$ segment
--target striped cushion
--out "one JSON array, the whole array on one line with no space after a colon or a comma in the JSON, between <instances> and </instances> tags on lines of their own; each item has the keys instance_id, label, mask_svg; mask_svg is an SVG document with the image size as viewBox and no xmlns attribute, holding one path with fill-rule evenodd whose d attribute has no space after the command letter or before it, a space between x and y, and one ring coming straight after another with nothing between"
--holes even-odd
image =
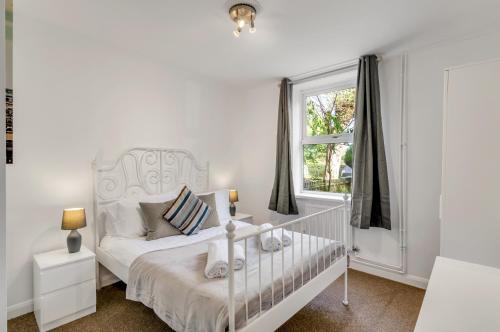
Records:
<instances>
[{"instance_id":1,"label":"striped cushion","mask_svg":"<svg viewBox=\"0 0 500 332\"><path fill-rule=\"evenodd\" d=\"M176 199L172 206L168 209L164 215L164 218L172 225L178 229L183 233L187 235L196 234L209 216L211 211L210 207L195 195L185 186L184 187Z\"/></svg>"}]
</instances>

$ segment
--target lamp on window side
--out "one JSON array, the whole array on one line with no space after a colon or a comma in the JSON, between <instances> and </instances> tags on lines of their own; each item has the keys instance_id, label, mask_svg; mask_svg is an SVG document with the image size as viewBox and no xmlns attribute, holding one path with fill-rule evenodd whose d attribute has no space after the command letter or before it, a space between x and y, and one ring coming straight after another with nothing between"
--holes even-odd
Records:
<instances>
[{"instance_id":1,"label":"lamp on window side","mask_svg":"<svg viewBox=\"0 0 500 332\"><path fill-rule=\"evenodd\" d=\"M231 203L230 206L230 214L231 216L235 216L236 210L235 202L238 202L238 194L237 190L230 190L229 193L229 202Z\"/></svg>"},{"instance_id":2,"label":"lamp on window side","mask_svg":"<svg viewBox=\"0 0 500 332\"><path fill-rule=\"evenodd\" d=\"M73 208L69 209L64 209L63 213L61 229L64 230L71 230L67 238L67 245L69 253L75 253L80 251L81 245L81 236L77 229L81 228L86 227L86 216L84 208Z\"/></svg>"}]
</instances>

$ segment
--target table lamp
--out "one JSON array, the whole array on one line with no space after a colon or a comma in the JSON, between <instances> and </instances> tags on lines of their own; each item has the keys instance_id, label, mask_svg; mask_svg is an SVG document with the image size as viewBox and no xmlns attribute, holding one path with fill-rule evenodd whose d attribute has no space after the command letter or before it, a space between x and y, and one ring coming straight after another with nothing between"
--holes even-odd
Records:
<instances>
[{"instance_id":1,"label":"table lamp","mask_svg":"<svg viewBox=\"0 0 500 332\"><path fill-rule=\"evenodd\" d=\"M75 253L80 251L81 245L81 236L77 229L82 228L86 226L86 217L84 208L74 208L70 209L64 209L63 213L61 229L64 230L71 230L67 238L67 245L69 253Z\"/></svg>"},{"instance_id":2,"label":"table lamp","mask_svg":"<svg viewBox=\"0 0 500 332\"><path fill-rule=\"evenodd\" d=\"M238 202L238 194L237 190L230 190L229 193L229 202L231 203L230 206L230 214L231 216L235 216L236 210L235 202Z\"/></svg>"}]
</instances>

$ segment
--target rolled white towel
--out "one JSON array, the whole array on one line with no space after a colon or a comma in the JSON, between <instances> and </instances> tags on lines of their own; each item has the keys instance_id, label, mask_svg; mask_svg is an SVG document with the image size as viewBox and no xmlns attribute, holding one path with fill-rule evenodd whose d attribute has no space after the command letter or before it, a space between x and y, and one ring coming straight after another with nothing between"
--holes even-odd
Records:
<instances>
[{"instance_id":1,"label":"rolled white towel","mask_svg":"<svg viewBox=\"0 0 500 332\"><path fill-rule=\"evenodd\" d=\"M291 233L287 230L284 229L283 231L282 242L284 247L291 245L292 239ZM279 232L281 232L280 230Z\"/></svg>"},{"instance_id":2,"label":"rolled white towel","mask_svg":"<svg viewBox=\"0 0 500 332\"><path fill-rule=\"evenodd\" d=\"M261 245L263 250L268 251L276 251L281 249L282 245L281 238L280 240L281 235L279 230L274 230L271 238L271 231L264 232L260 236ZM274 226L270 225L272 224L266 223L259 226L259 230L261 231L265 230L270 229Z\"/></svg>"},{"instance_id":3,"label":"rolled white towel","mask_svg":"<svg viewBox=\"0 0 500 332\"><path fill-rule=\"evenodd\" d=\"M234 270L239 270L243 268L245 263L245 255L244 250L242 246L237 244L234 244ZM225 240L226 244L227 247L227 240Z\"/></svg>"},{"instance_id":4,"label":"rolled white towel","mask_svg":"<svg viewBox=\"0 0 500 332\"><path fill-rule=\"evenodd\" d=\"M208 278L224 278L227 274L229 269L228 258L228 245L227 240L222 239L208 242L208 250L207 263L205 269L205 276ZM234 269L237 270L243 268L245 261L244 250L240 245L236 244L234 246Z\"/></svg>"}]
</instances>

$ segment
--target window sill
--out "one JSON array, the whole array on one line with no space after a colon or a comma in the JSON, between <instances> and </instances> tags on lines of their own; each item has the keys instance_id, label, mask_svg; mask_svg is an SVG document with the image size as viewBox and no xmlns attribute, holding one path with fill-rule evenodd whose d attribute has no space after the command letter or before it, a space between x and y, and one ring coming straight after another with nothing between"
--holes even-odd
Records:
<instances>
[{"instance_id":1,"label":"window sill","mask_svg":"<svg viewBox=\"0 0 500 332\"><path fill-rule=\"evenodd\" d=\"M344 202L344 195L342 194L322 194L306 192L304 192L296 194L296 198L302 200L314 200L332 202ZM348 194L348 200L350 200L350 194Z\"/></svg>"}]
</instances>

